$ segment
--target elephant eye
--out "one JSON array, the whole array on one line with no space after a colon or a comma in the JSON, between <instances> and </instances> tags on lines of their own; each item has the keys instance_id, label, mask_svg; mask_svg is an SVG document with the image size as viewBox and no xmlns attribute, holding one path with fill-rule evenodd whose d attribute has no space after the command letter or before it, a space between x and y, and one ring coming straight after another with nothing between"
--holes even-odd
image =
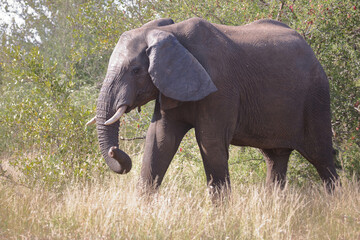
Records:
<instances>
[{"instance_id":1,"label":"elephant eye","mask_svg":"<svg viewBox=\"0 0 360 240\"><path fill-rule=\"evenodd\" d=\"M140 71L141 70L140 67L136 67L132 69L132 73L134 74L138 74Z\"/></svg>"}]
</instances>

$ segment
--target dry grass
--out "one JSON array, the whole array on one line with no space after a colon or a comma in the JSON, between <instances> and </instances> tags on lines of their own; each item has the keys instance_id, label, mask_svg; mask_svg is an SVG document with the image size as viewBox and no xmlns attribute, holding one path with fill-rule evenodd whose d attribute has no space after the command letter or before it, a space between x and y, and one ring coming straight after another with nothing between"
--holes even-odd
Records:
<instances>
[{"instance_id":1,"label":"dry grass","mask_svg":"<svg viewBox=\"0 0 360 240\"><path fill-rule=\"evenodd\" d=\"M283 191L276 189L270 191L261 183L244 183L232 178L232 196L220 206L215 206L211 203L202 177L192 173L187 174L188 170L180 170L176 161L170 170L160 191L150 198L140 197L136 188L138 172L136 168L128 175L120 176L113 174L108 178L98 182L70 184L61 191L38 187L31 189L11 184L5 181L0 181L0 239L360 239L360 182L343 179L341 188L332 195L325 193L321 186L298 188L292 185ZM192 166L193 171L198 167Z\"/></svg>"}]
</instances>

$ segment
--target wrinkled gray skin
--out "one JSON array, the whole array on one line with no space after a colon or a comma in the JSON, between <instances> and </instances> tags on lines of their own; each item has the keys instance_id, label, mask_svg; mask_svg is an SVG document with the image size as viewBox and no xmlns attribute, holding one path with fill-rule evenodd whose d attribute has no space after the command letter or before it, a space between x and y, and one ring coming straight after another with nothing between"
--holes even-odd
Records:
<instances>
[{"instance_id":1,"label":"wrinkled gray skin","mask_svg":"<svg viewBox=\"0 0 360 240\"><path fill-rule=\"evenodd\" d=\"M110 169L118 173L125 173L131 170L131 161L127 154L118 149L118 135L119 121L107 126L103 124L122 106L127 106L126 113L156 98L156 103L152 121L147 133L141 175L142 184L147 187L158 187L183 137L189 129L195 128L196 137L201 153L209 187L214 190L230 184L228 167L229 145L248 146L260 148L267 162L267 184L278 182L284 187L289 156L295 149L314 165L323 181L331 188L338 177L333 163L329 87L327 77L310 47L299 34L284 24L271 20L262 20L243 26L227 26L212 24L196 17L176 24L170 19L155 20L141 27L122 34L111 56L107 73L98 99L96 120L100 146L104 157Z\"/></svg>"}]
</instances>

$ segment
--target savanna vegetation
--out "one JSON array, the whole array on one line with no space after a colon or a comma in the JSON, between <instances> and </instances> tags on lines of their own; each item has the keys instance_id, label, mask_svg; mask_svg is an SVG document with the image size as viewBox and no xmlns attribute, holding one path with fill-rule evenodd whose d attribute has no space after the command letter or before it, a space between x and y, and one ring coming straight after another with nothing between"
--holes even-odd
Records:
<instances>
[{"instance_id":1,"label":"savanna vegetation","mask_svg":"<svg viewBox=\"0 0 360 240\"><path fill-rule=\"evenodd\" d=\"M260 0L246 1L224 0L148 0L61 1L39 0L0 0L0 14L15 19L0 22L1 43L0 50L0 239L360 239L360 233L360 62L360 3L356 0ZM109 57L121 33L140 26L154 18L169 17L176 22L197 16L218 24L241 25L263 18L277 19L297 30L311 46L327 73L331 87L333 139L338 170L343 185L331 195L324 191L315 169L297 153L292 153L288 174L288 185L284 191L268 191L264 185L266 167L262 156L256 149L231 147L229 160L232 189L232 197L218 206L214 206L207 195L206 182L199 151L192 131L186 135L167 174L160 191L149 199L139 195L136 190L145 135L152 113L153 101L143 107L141 113L134 111L122 118L120 129L120 145L133 159L134 167L128 175L120 176L110 172L101 157L94 127L85 128L85 123L94 116L97 95L106 70Z\"/></svg>"}]
</instances>

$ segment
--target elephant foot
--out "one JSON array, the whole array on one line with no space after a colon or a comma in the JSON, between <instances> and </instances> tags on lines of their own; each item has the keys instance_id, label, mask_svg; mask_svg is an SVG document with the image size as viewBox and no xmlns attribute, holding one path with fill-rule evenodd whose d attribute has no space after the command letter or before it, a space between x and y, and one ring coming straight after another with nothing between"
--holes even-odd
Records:
<instances>
[{"instance_id":1,"label":"elephant foot","mask_svg":"<svg viewBox=\"0 0 360 240\"><path fill-rule=\"evenodd\" d=\"M222 206L228 202L231 197L231 189L230 184L226 184L215 186L210 184L209 186L208 184L208 192L212 203L216 206Z\"/></svg>"},{"instance_id":2,"label":"elephant foot","mask_svg":"<svg viewBox=\"0 0 360 240\"><path fill-rule=\"evenodd\" d=\"M322 178L324 183L325 188L328 194L333 194L336 189L341 187L341 183L339 179L339 176L335 173L337 175L332 175L326 178Z\"/></svg>"}]
</instances>

